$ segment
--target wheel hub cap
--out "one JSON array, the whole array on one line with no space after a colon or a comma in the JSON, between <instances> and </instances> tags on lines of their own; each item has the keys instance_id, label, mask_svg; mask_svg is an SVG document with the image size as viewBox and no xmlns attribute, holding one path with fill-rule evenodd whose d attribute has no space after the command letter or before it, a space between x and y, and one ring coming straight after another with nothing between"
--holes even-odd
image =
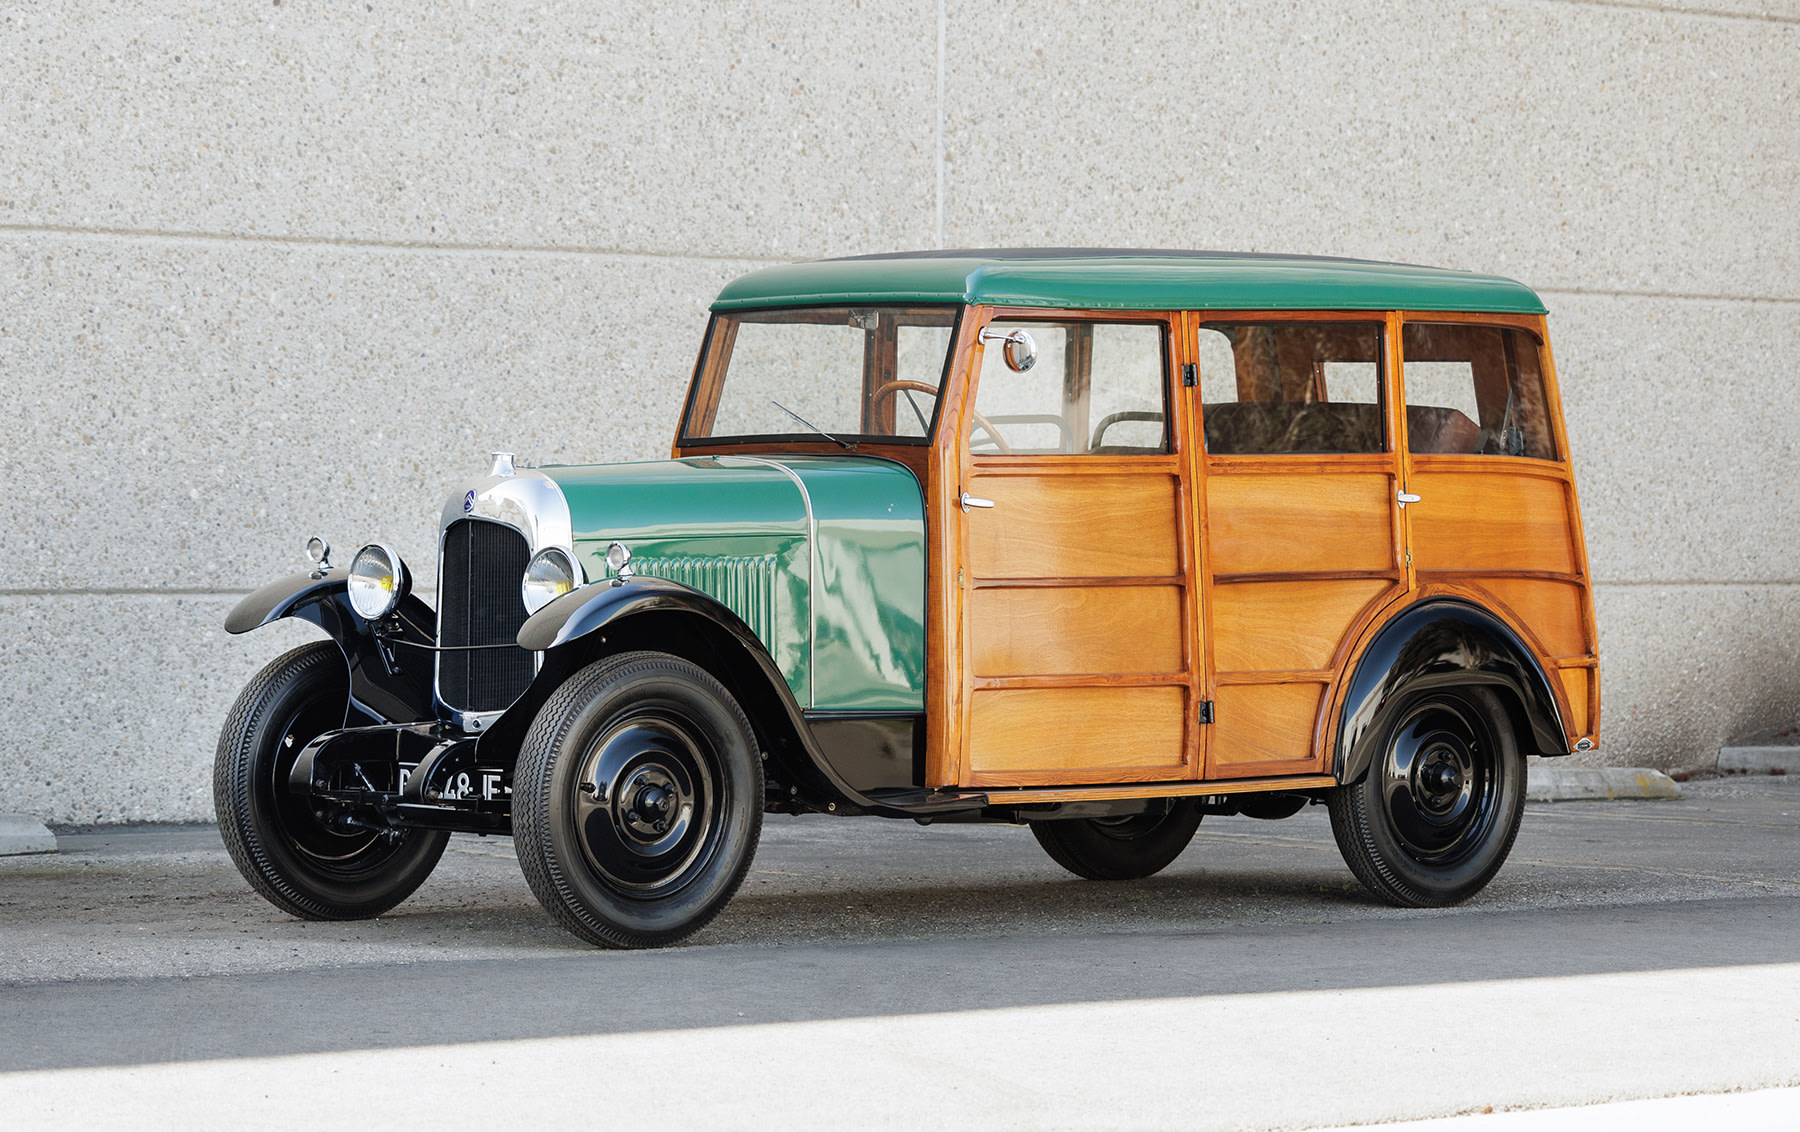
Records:
<instances>
[{"instance_id":1,"label":"wheel hub cap","mask_svg":"<svg viewBox=\"0 0 1800 1132\"><path fill-rule=\"evenodd\" d=\"M661 896L686 881L703 852L710 849L709 831L715 806L710 764L694 736L676 720L649 715L628 719L610 727L590 749L575 780L575 831L588 862L612 885L628 894Z\"/></svg>"},{"instance_id":2,"label":"wheel hub cap","mask_svg":"<svg viewBox=\"0 0 1800 1132\"><path fill-rule=\"evenodd\" d=\"M1383 797L1394 832L1412 857L1436 862L1455 858L1475 842L1491 818L1495 803L1490 758L1491 741L1484 726L1456 702L1438 698L1421 705L1406 717L1394 731L1382 765Z\"/></svg>"}]
</instances>

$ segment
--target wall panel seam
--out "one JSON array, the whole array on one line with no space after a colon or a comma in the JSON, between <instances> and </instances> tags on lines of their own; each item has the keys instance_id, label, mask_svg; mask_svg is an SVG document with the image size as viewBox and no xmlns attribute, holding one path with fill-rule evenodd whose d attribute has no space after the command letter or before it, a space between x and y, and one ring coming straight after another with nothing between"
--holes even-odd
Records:
<instances>
[{"instance_id":1,"label":"wall panel seam","mask_svg":"<svg viewBox=\"0 0 1800 1132\"><path fill-rule=\"evenodd\" d=\"M387 241L351 238L97 228L57 225L34 225L0 222L0 234L31 236L70 236L79 238L282 245L301 247L337 248L377 252L482 253L554 257L562 256L695 261L723 263L789 263L793 257L653 251L578 246Z\"/></svg>"},{"instance_id":2,"label":"wall panel seam","mask_svg":"<svg viewBox=\"0 0 1800 1132\"><path fill-rule=\"evenodd\" d=\"M796 257L741 254L711 254L573 245L533 245L390 241L353 238L79 227L64 225L38 225L0 222L0 236L52 236L96 239L266 245L355 250L371 252L516 255L553 258L566 256L721 263L782 264L793 262ZM1535 285L1539 296L1634 298L1676 301L1787 304L1800 304L1799 296L1663 291ZM940 229L938 244L942 248L945 235ZM1551 0L1558 3L1576 0Z\"/></svg>"},{"instance_id":3,"label":"wall panel seam","mask_svg":"<svg viewBox=\"0 0 1800 1132\"><path fill-rule=\"evenodd\" d=\"M1637 298L1680 301L1789 304L1800 303L1800 296L1767 296L1602 289L1539 286L1533 288L1540 297L1556 295L1583 297L1602 297Z\"/></svg>"},{"instance_id":4,"label":"wall panel seam","mask_svg":"<svg viewBox=\"0 0 1800 1132\"><path fill-rule=\"evenodd\" d=\"M1668 581L1646 580L1592 581L1591 586L1596 589L1615 588L1780 588L1800 586L1800 580L1719 580L1684 579Z\"/></svg>"},{"instance_id":5,"label":"wall panel seam","mask_svg":"<svg viewBox=\"0 0 1800 1132\"><path fill-rule=\"evenodd\" d=\"M1723 11L1677 5L1658 4L1641 0L1539 0L1543 3L1570 6L1594 7L1653 12L1661 14L1783 24L1800 24L1800 16L1787 16L1768 13Z\"/></svg>"}]
</instances>

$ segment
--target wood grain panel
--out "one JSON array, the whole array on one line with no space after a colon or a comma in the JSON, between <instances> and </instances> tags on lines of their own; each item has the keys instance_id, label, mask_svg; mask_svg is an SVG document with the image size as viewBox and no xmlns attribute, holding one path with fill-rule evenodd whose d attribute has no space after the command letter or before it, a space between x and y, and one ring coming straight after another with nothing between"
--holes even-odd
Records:
<instances>
[{"instance_id":1,"label":"wood grain panel","mask_svg":"<svg viewBox=\"0 0 1800 1132\"><path fill-rule=\"evenodd\" d=\"M1476 583L1504 604L1553 656L1580 656L1592 654L1593 649L1586 635L1581 588L1575 583L1523 578L1484 578Z\"/></svg>"},{"instance_id":2,"label":"wood grain panel","mask_svg":"<svg viewBox=\"0 0 1800 1132\"><path fill-rule=\"evenodd\" d=\"M1178 777L1184 762L1184 690L1177 686L975 691L971 709L970 768L977 773L1033 770L1036 783L1045 781L1042 772L1073 771L1085 768L1165 768L1168 777ZM1069 775L1063 781L1078 781L1080 776Z\"/></svg>"},{"instance_id":3,"label":"wood grain panel","mask_svg":"<svg viewBox=\"0 0 1800 1132\"><path fill-rule=\"evenodd\" d=\"M1177 547L1176 477L1164 474L1132 475L974 475L970 477L969 494L994 501L993 509L972 509L968 514L969 568L975 578L1170 576L1182 573Z\"/></svg>"},{"instance_id":4,"label":"wood grain panel","mask_svg":"<svg viewBox=\"0 0 1800 1132\"><path fill-rule=\"evenodd\" d=\"M1469 474L1417 472L1409 478L1408 489L1422 499L1408 508L1416 570L1533 570L1568 573L1576 569L1564 486L1560 481L1534 476L1510 476L1493 466L1497 461L1482 461L1482 472Z\"/></svg>"},{"instance_id":5,"label":"wood grain panel","mask_svg":"<svg viewBox=\"0 0 1800 1132\"><path fill-rule=\"evenodd\" d=\"M1586 668L1566 668L1559 671L1569 703L1569 716L1566 722L1573 733L1579 736L1585 734L1590 730L1589 711L1589 683L1592 672Z\"/></svg>"},{"instance_id":6,"label":"wood grain panel","mask_svg":"<svg viewBox=\"0 0 1800 1132\"><path fill-rule=\"evenodd\" d=\"M1318 473L1303 475L1214 474L1206 482L1212 572L1217 575L1319 571L1375 571L1393 569L1394 561L1390 476L1362 473L1347 474Z\"/></svg>"},{"instance_id":7,"label":"wood grain panel","mask_svg":"<svg viewBox=\"0 0 1800 1132\"><path fill-rule=\"evenodd\" d=\"M971 656L976 677L1043 674L1173 673L1183 671L1181 588L1176 586L1083 588L976 589L971 595Z\"/></svg>"},{"instance_id":8,"label":"wood grain panel","mask_svg":"<svg viewBox=\"0 0 1800 1132\"><path fill-rule=\"evenodd\" d=\"M1216 669L1221 673L1272 670L1321 669L1329 666L1345 633L1359 612L1391 584L1384 580L1354 580L1281 582L1216 586L1212 592L1212 641Z\"/></svg>"},{"instance_id":9,"label":"wood grain panel","mask_svg":"<svg viewBox=\"0 0 1800 1132\"><path fill-rule=\"evenodd\" d=\"M1215 726L1208 756L1207 776L1228 778L1251 774L1281 773L1267 769L1273 766L1310 766L1313 758L1312 743L1314 723L1324 685L1307 683L1218 686L1215 691Z\"/></svg>"}]
</instances>

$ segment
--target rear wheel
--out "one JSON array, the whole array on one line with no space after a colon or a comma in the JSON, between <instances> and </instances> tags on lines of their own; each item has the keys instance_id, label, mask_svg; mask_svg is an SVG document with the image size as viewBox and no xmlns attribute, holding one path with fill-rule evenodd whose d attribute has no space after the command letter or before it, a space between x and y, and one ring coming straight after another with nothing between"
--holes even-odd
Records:
<instances>
[{"instance_id":1,"label":"rear wheel","mask_svg":"<svg viewBox=\"0 0 1800 1132\"><path fill-rule=\"evenodd\" d=\"M514 781L515 846L524 876L541 904L567 929L589 942L612 947L651 947L674 943L711 922L735 893L749 868L761 833L763 770L751 727L735 700L710 674L684 659L658 652L634 652L593 663L564 684L542 708L522 746Z\"/></svg>"},{"instance_id":2,"label":"rear wheel","mask_svg":"<svg viewBox=\"0 0 1800 1132\"><path fill-rule=\"evenodd\" d=\"M1523 812L1526 772L1507 713L1495 693L1481 688L1433 690L1402 699L1377 732L1381 748L1362 781L1330 791L1328 802L1333 831L1347 865L1373 893L1397 906L1428 907L1456 904L1482 889L1502 866L1517 835Z\"/></svg>"},{"instance_id":3,"label":"rear wheel","mask_svg":"<svg viewBox=\"0 0 1800 1132\"><path fill-rule=\"evenodd\" d=\"M1174 861L1191 841L1203 816L1196 802L1190 799L1175 800L1166 813L1095 819L1078 819L1032 822L1031 831L1052 859L1077 876L1093 880L1128 880L1152 876Z\"/></svg>"},{"instance_id":4,"label":"rear wheel","mask_svg":"<svg viewBox=\"0 0 1800 1132\"><path fill-rule=\"evenodd\" d=\"M306 795L289 792L287 779L299 754L313 738L342 726L349 692L343 656L335 644L320 641L288 652L263 669L241 692L222 731L215 758L214 799L221 836L237 868L259 893L280 909L303 918L319 920L370 918L389 910L410 896L427 878L445 849L448 833L416 830L395 834L331 825Z\"/></svg>"}]
</instances>

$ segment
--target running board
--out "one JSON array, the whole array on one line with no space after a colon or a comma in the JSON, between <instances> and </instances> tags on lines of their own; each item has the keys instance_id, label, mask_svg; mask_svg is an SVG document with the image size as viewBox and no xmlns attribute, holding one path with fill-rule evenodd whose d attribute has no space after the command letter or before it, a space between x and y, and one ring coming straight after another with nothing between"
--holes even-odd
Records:
<instances>
[{"instance_id":1,"label":"running board","mask_svg":"<svg viewBox=\"0 0 1800 1132\"><path fill-rule=\"evenodd\" d=\"M1332 788L1339 784L1330 774L1216 781L1149 783L1110 786L1069 786L1002 789L983 787L988 806L1001 806L1142 798L1203 797L1276 791L1306 791Z\"/></svg>"}]
</instances>

